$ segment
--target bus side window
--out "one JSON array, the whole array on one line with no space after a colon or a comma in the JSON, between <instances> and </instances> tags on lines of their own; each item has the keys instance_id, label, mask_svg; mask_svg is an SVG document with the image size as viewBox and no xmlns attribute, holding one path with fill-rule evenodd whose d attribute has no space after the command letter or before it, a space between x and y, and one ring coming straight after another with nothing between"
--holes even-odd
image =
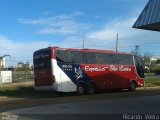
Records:
<instances>
[{"instance_id":1,"label":"bus side window","mask_svg":"<svg viewBox=\"0 0 160 120\"><path fill-rule=\"evenodd\" d=\"M85 51L83 54L83 60L84 64L87 64L87 59Z\"/></svg>"},{"instance_id":2,"label":"bus side window","mask_svg":"<svg viewBox=\"0 0 160 120\"><path fill-rule=\"evenodd\" d=\"M106 54L106 63L109 64L115 64L115 60L114 55L110 54Z\"/></svg>"},{"instance_id":3,"label":"bus side window","mask_svg":"<svg viewBox=\"0 0 160 120\"><path fill-rule=\"evenodd\" d=\"M109 64L118 64L117 60L116 56L117 58L116 54L109 54L108 58L109 56L110 60L111 63Z\"/></svg>"},{"instance_id":4,"label":"bus side window","mask_svg":"<svg viewBox=\"0 0 160 120\"><path fill-rule=\"evenodd\" d=\"M96 64L96 56L94 52L87 52L85 53L86 57L86 62L89 64Z\"/></svg>"},{"instance_id":5,"label":"bus side window","mask_svg":"<svg viewBox=\"0 0 160 120\"><path fill-rule=\"evenodd\" d=\"M72 62L71 57L71 52L70 51L62 50L57 50L57 52L56 57L57 61L62 62L71 63Z\"/></svg>"},{"instance_id":6,"label":"bus side window","mask_svg":"<svg viewBox=\"0 0 160 120\"><path fill-rule=\"evenodd\" d=\"M83 52L75 51L70 52L72 53L72 63L84 63L84 53Z\"/></svg>"},{"instance_id":7,"label":"bus side window","mask_svg":"<svg viewBox=\"0 0 160 120\"><path fill-rule=\"evenodd\" d=\"M134 65L133 60L133 56L131 55L124 55L121 54L117 55L117 57L118 61L117 59L118 64L125 65Z\"/></svg>"}]
</instances>

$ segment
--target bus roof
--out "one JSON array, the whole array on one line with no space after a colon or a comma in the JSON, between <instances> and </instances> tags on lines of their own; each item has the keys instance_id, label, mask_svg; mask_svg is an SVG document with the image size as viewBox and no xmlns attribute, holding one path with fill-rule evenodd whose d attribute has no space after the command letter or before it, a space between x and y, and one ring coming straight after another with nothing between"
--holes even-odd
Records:
<instances>
[{"instance_id":1,"label":"bus roof","mask_svg":"<svg viewBox=\"0 0 160 120\"><path fill-rule=\"evenodd\" d=\"M111 50L107 50L93 49L82 49L70 48L66 48L54 47L50 47L51 49L62 50L76 51L85 52L93 52L106 53L119 54L132 55L134 55L132 53L118 52L116 52Z\"/></svg>"}]
</instances>

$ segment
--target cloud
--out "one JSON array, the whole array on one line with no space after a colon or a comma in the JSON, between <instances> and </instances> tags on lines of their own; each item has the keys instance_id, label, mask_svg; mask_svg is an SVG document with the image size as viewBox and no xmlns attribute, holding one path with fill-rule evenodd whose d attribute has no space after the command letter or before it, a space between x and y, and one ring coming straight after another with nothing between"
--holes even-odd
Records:
<instances>
[{"instance_id":1,"label":"cloud","mask_svg":"<svg viewBox=\"0 0 160 120\"><path fill-rule=\"evenodd\" d=\"M46 12L41 12L43 13L41 14L46 16L50 14L50 12L48 11L44 11Z\"/></svg>"},{"instance_id":2,"label":"cloud","mask_svg":"<svg viewBox=\"0 0 160 120\"><path fill-rule=\"evenodd\" d=\"M14 45L13 41L11 41L6 38L2 36L0 36L0 44L1 42L0 47L1 49L6 48L14 49L15 46Z\"/></svg>"},{"instance_id":3,"label":"cloud","mask_svg":"<svg viewBox=\"0 0 160 120\"><path fill-rule=\"evenodd\" d=\"M17 52L22 52L17 50L20 50L18 49L27 50L31 50L32 51L40 48L44 46L47 46L51 43L40 41L35 42L37 41L35 41L26 43L22 41L24 40L21 41L23 42L15 42L12 40L7 39L6 37L0 36L0 40L1 44L0 43L1 52L4 48L4 50L8 50L6 49L11 50Z\"/></svg>"},{"instance_id":4,"label":"cloud","mask_svg":"<svg viewBox=\"0 0 160 120\"><path fill-rule=\"evenodd\" d=\"M132 28L132 26L136 20L137 18L138 17L134 17L132 18L124 19L120 19L118 18L106 23L105 25L98 30L90 31L86 36L87 42L90 42L90 47L92 44L92 49L93 47L93 46L99 49L106 49L115 50L116 42L116 35L118 32L119 36L119 50L125 52L130 52L135 49L135 46L138 45L140 46L142 53L143 54L146 50L147 52L149 47L150 49L150 51L155 51L155 53L158 53L156 49L157 49L156 45L160 45L158 43L160 35L158 32L154 32L150 31L136 29ZM154 46L156 47L151 47Z\"/></svg>"},{"instance_id":5,"label":"cloud","mask_svg":"<svg viewBox=\"0 0 160 120\"><path fill-rule=\"evenodd\" d=\"M93 18L97 19L101 17L102 16L96 15L94 15Z\"/></svg>"},{"instance_id":6,"label":"cloud","mask_svg":"<svg viewBox=\"0 0 160 120\"><path fill-rule=\"evenodd\" d=\"M136 33L130 32L128 31L131 31L132 28L131 28L135 20L135 18L133 18L131 19L124 20L116 19L105 24L104 27L99 30L92 32L88 35L88 37L97 39L98 40L103 40L107 41L112 40L116 38L116 33L119 33L120 36L123 37L129 36L134 34ZM129 34L127 33L129 32Z\"/></svg>"},{"instance_id":7,"label":"cloud","mask_svg":"<svg viewBox=\"0 0 160 120\"><path fill-rule=\"evenodd\" d=\"M58 35L56 34L63 35L73 35L78 34L83 31L87 30L91 27L87 24L82 22L78 22L76 18L77 17L82 16L85 14L81 12L74 12L76 13L67 14L63 14L56 16L52 16L36 19L21 19L23 18L18 19L19 23L23 23L21 24L36 26L38 28L37 31L38 34L51 34L51 35L55 34Z\"/></svg>"},{"instance_id":8,"label":"cloud","mask_svg":"<svg viewBox=\"0 0 160 120\"><path fill-rule=\"evenodd\" d=\"M35 42L26 44L27 47L31 49L33 49L29 47L35 45L35 48L37 45L37 49L46 47L51 46L57 46L67 48L82 48L83 41L83 37L84 37L85 43L85 48L93 48L100 49L115 50L116 42L116 34L119 33L119 50L125 52L130 52L135 49L134 45L140 45L140 48L144 51L142 52L148 51L148 47L149 48L153 48L149 50L152 51L158 51L155 49L157 49L156 45L159 45L157 41L159 40L160 35L157 33L150 31L141 30L137 29L133 29L132 26L136 20L137 18L137 13L140 10L136 10L134 14L136 17L120 18L116 18L110 21L107 21L100 26L99 25L99 29L97 29L96 24L88 24L83 22L77 21L85 14L81 12L76 12L68 14L62 14L55 16L51 16L50 17L51 13L46 13L46 16L43 17L38 19L19 19L20 24L30 25L36 28L38 34L43 35L57 35L62 36L63 40L59 43L59 42L55 43L41 42ZM13 41L8 41L8 44L13 45ZM94 15L95 19L101 17ZM16 43L16 45L20 46L23 44ZM156 47L151 47L151 45L155 46Z\"/></svg>"},{"instance_id":9,"label":"cloud","mask_svg":"<svg viewBox=\"0 0 160 120\"><path fill-rule=\"evenodd\" d=\"M133 19L115 19L109 22L103 24L105 25L98 30L91 31L87 34L86 39L89 39L92 45L96 46L96 48L102 49L106 49L115 50L116 39L116 35L118 32L119 36L119 39L124 38L128 37L126 36L130 36L130 37L135 35L139 32L137 31L132 30L132 28L131 28L135 20L135 18L131 18ZM122 43L121 41L120 43Z\"/></svg>"},{"instance_id":10,"label":"cloud","mask_svg":"<svg viewBox=\"0 0 160 120\"><path fill-rule=\"evenodd\" d=\"M130 37L138 34L139 32L139 30L134 30L132 27L133 23L135 22L136 18L132 18L128 19L115 19L103 25L105 26L100 29L89 33L91 34L88 35L88 37L98 39L96 40L101 40L108 41L112 40L116 38L116 34L119 33L120 37L123 38L130 36L128 37Z\"/></svg>"},{"instance_id":11,"label":"cloud","mask_svg":"<svg viewBox=\"0 0 160 120\"><path fill-rule=\"evenodd\" d=\"M84 14L84 13L80 11L77 11L71 14L73 16L83 16Z\"/></svg>"},{"instance_id":12,"label":"cloud","mask_svg":"<svg viewBox=\"0 0 160 120\"><path fill-rule=\"evenodd\" d=\"M1 42L0 47L1 51L0 52L0 56L2 56L6 54L7 54L11 55L11 59L7 58L8 59L7 61L9 66L14 65L18 64L16 63L21 61L25 62L28 61L32 63L33 59L32 61L33 52L36 50L46 47L47 47L52 43L40 41L35 41L26 43L22 41L23 42L15 42L12 40L10 40L3 36L0 36L0 44Z\"/></svg>"}]
</instances>

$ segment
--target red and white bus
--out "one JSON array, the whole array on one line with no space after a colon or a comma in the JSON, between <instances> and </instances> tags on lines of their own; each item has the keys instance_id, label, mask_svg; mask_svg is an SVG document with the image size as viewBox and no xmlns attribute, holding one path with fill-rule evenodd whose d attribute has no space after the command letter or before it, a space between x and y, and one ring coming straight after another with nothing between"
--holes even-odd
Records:
<instances>
[{"instance_id":1,"label":"red and white bus","mask_svg":"<svg viewBox=\"0 0 160 120\"><path fill-rule=\"evenodd\" d=\"M133 54L117 52L105 50L89 49L67 49L56 47L50 47L35 51L33 57L35 81L35 89L41 91L46 91L69 92L76 92L81 95L85 93L93 94L96 90L119 89L128 89L134 91L138 87L144 87L144 71L142 62L140 57L133 55Z\"/></svg>"}]
</instances>

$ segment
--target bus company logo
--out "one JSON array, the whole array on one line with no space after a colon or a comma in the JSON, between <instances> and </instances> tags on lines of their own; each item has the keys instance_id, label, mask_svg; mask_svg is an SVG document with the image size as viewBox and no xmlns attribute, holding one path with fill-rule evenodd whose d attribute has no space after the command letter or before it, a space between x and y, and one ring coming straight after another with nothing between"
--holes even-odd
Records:
<instances>
[{"instance_id":1,"label":"bus company logo","mask_svg":"<svg viewBox=\"0 0 160 120\"><path fill-rule=\"evenodd\" d=\"M127 72L131 71L131 68L123 66L124 65L118 66L110 65L110 66L109 70L112 71L116 71Z\"/></svg>"},{"instance_id":2,"label":"bus company logo","mask_svg":"<svg viewBox=\"0 0 160 120\"><path fill-rule=\"evenodd\" d=\"M85 66L85 71L95 72L96 71L100 72L101 71L107 71L105 70L110 68L108 67L93 67Z\"/></svg>"},{"instance_id":3,"label":"bus company logo","mask_svg":"<svg viewBox=\"0 0 160 120\"><path fill-rule=\"evenodd\" d=\"M83 73L82 69L79 67L80 68L75 68L76 77L75 75L77 81L78 80L81 78L83 78L82 72Z\"/></svg>"},{"instance_id":4,"label":"bus company logo","mask_svg":"<svg viewBox=\"0 0 160 120\"><path fill-rule=\"evenodd\" d=\"M107 70L111 71L115 71L116 73L116 71L127 72L131 71L131 68L126 67L122 65L121 66L109 65L111 66L99 67L95 67L85 66L85 71L96 72L102 72Z\"/></svg>"}]
</instances>

